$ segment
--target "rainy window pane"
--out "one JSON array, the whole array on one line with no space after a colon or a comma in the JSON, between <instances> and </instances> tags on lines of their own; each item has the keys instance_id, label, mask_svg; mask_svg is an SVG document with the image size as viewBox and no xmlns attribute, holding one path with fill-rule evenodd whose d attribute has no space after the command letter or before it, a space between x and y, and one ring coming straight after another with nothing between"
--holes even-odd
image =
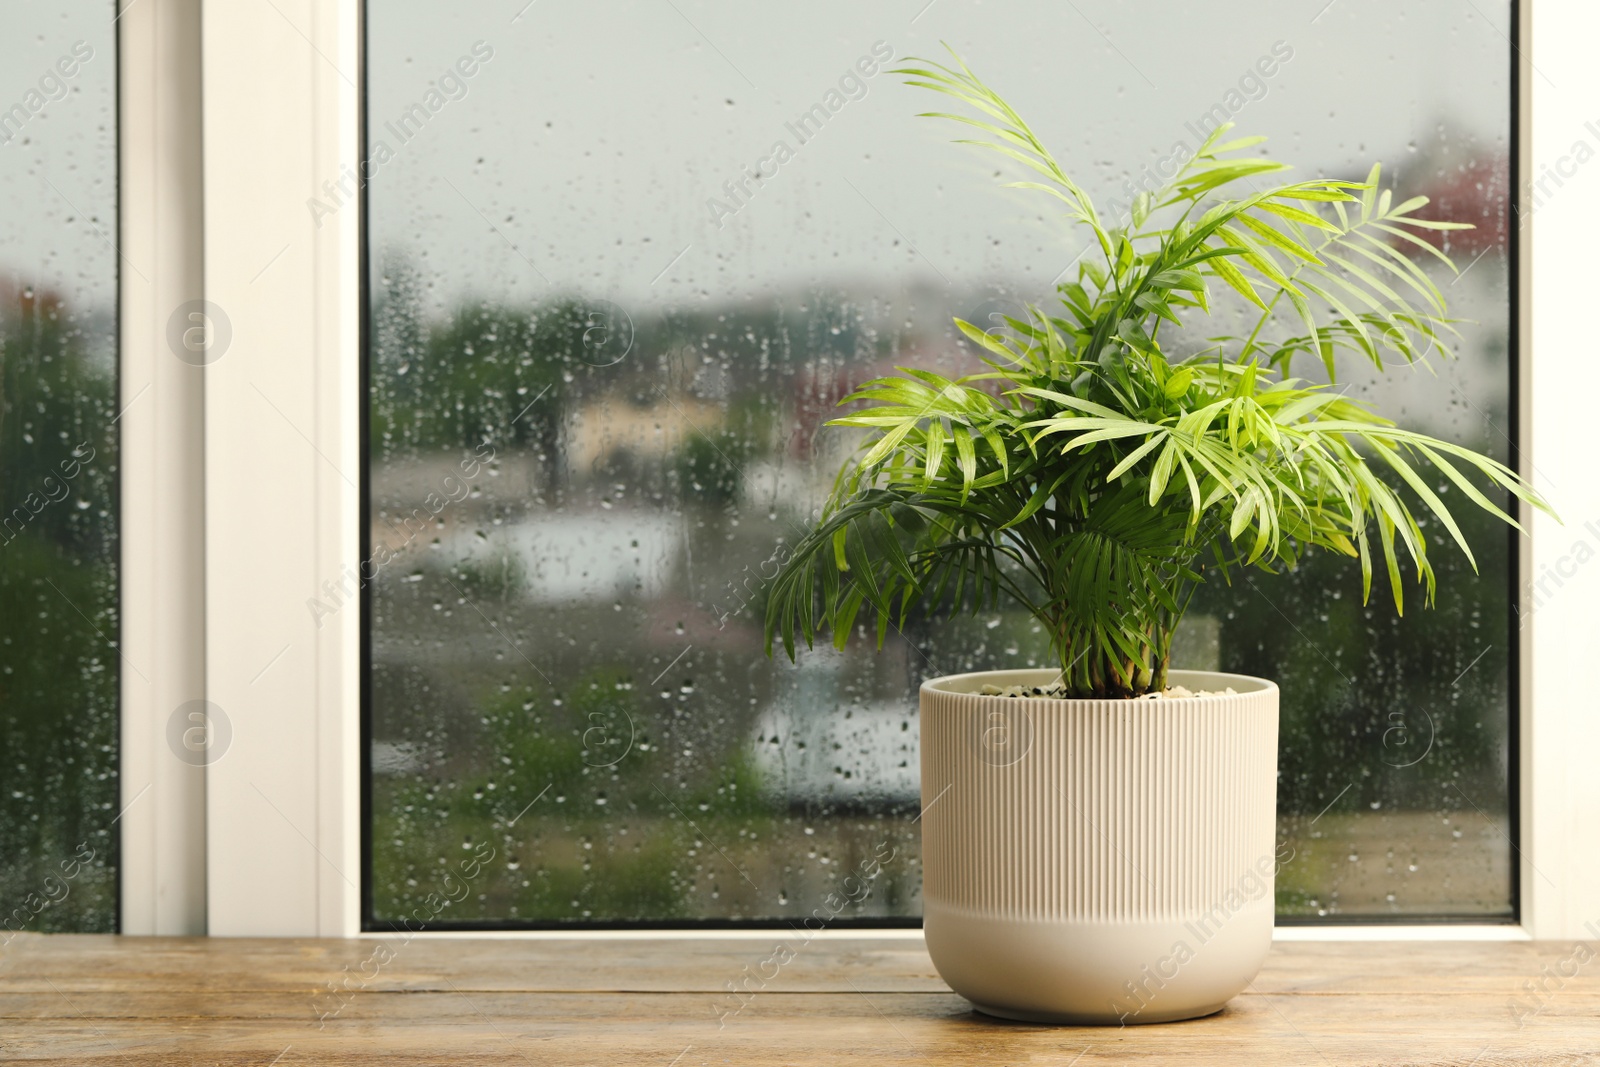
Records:
<instances>
[{"instance_id":1,"label":"rainy window pane","mask_svg":"<svg viewBox=\"0 0 1600 1067\"><path fill-rule=\"evenodd\" d=\"M117 231L116 53L112 3L40 2L7 5L0 21L0 248L0 944L15 931L110 931L116 928L118 654L111 642L118 634L116 369L118 256L110 242Z\"/></svg>"},{"instance_id":2,"label":"rainy window pane","mask_svg":"<svg viewBox=\"0 0 1600 1067\"><path fill-rule=\"evenodd\" d=\"M1349 388L1414 426L1509 460L1509 7L1344 0L1319 15L1242 3L1165 9L1156 23L1128 4L931 5L920 16L836 0L819 4L460 5L374 0L368 4L370 335L371 919L473 924L796 919L817 914L867 859L889 856L864 899L849 898L835 920L914 921L920 913L916 685L930 675L1048 661L1039 627L1013 610L935 624L917 619L878 653L866 641L774 663L763 656L760 620L769 577L827 492L852 437L820 426L852 385L906 363L958 373L977 364L951 316L986 324L1046 297L1085 246L1036 195L1001 188L994 167L915 114L932 102L885 72L885 58L931 53L947 40L1018 107L1102 205L1115 206L1157 161L1226 117L1310 174L1361 179L1378 159L1403 192L1431 196L1438 216L1477 224L1449 239L1459 279L1418 248L1401 249L1446 288L1462 329L1459 360L1383 380L1348 364ZM1477 576L1435 528L1440 606L1397 620L1385 590L1363 607L1358 570L1338 559L1313 559L1293 575L1204 590L1180 634L1175 666L1264 674L1284 688L1279 833L1294 854L1277 878L1284 918L1512 917L1507 754L1513 652L1508 535L1465 507Z\"/></svg>"}]
</instances>

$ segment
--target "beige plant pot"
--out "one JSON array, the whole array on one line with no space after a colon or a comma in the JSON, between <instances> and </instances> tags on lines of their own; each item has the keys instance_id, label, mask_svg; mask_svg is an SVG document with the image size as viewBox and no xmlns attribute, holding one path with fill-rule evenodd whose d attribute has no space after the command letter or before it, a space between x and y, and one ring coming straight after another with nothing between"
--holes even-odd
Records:
<instances>
[{"instance_id":1,"label":"beige plant pot","mask_svg":"<svg viewBox=\"0 0 1600 1067\"><path fill-rule=\"evenodd\" d=\"M1048 686L1058 671L1014 670L943 677L923 684L920 695L925 938L933 963L950 986L986 1014L1037 1022L1119 1024L1173 1021L1216 1012L1255 977L1270 948L1274 917L1275 823L1278 687L1259 678L1207 672L1171 671L1170 685L1237 694L1149 701L1022 699L977 695L983 684Z\"/></svg>"}]
</instances>

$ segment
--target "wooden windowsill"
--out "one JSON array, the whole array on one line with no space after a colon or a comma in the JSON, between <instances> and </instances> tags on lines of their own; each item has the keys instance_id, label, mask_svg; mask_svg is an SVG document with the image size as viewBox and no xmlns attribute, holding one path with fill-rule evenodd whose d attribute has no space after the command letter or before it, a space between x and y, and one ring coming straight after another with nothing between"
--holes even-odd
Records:
<instances>
[{"instance_id":1,"label":"wooden windowsill","mask_svg":"<svg viewBox=\"0 0 1600 1067\"><path fill-rule=\"evenodd\" d=\"M20 935L0 952L0 1060L7 1063L296 1065L383 1064L647 1064L670 1067L710 1064L1192 1064L1261 1065L1600 1063L1600 946L1562 942L1280 942L1252 987L1211 1018L1175 1024L1118 1028L1061 1028L999 1022L976 1014L939 979L919 939L813 939L774 932L770 941L717 939L665 940L269 939L128 938L82 935ZM794 953L784 966L769 963L780 941ZM728 985L752 990L736 1000Z\"/></svg>"}]
</instances>

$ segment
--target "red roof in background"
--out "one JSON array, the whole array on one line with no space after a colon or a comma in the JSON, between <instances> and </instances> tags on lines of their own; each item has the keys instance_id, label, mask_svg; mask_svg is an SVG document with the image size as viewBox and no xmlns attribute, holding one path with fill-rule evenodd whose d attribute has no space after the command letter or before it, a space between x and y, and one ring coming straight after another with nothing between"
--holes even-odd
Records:
<instances>
[{"instance_id":1,"label":"red roof in background","mask_svg":"<svg viewBox=\"0 0 1600 1067\"><path fill-rule=\"evenodd\" d=\"M1424 194L1431 201L1416 213L1422 218L1468 223L1476 227L1471 230L1438 231L1407 228L1409 232L1447 253L1462 267L1486 250L1507 247L1511 211L1509 162L1505 154L1486 157L1475 157L1423 182L1405 182L1395 195L1401 199ZM1401 251L1426 255L1408 242L1395 238L1393 244Z\"/></svg>"},{"instance_id":2,"label":"red roof in background","mask_svg":"<svg viewBox=\"0 0 1600 1067\"><path fill-rule=\"evenodd\" d=\"M0 275L0 309L9 310L13 308L25 315L40 312L52 313L60 311L64 304L63 298L55 291L32 286L19 286L9 278Z\"/></svg>"}]
</instances>

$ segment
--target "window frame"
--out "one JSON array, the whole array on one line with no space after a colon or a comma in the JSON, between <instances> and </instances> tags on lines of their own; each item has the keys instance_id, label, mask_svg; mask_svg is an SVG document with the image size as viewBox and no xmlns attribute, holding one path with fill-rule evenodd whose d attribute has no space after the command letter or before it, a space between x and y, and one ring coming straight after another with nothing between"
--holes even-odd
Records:
<instances>
[{"instance_id":1,"label":"window frame","mask_svg":"<svg viewBox=\"0 0 1600 1067\"><path fill-rule=\"evenodd\" d=\"M362 931L362 635L358 610L342 609L319 627L298 596L359 567L364 503L360 490L365 406L359 373L365 268L361 212L342 209L316 227L303 203L358 165L362 142L360 0L277 0L271 5L204 0L205 293L232 316L238 359L223 359L206 371L205 406L216 416L205 421L206 689L236 724L232 748L206 769L206 908L210 934L355 936ZM1514 433L1519 466L1555 495L1569 526L1522 509L1531 536L1517 538L1517 575L1561 574L1560 595L1540 598L1520 576L1513 600L1524 626L1512 666L1517 703L1511 746L1512 815L1518 830L1514 924L1344 925L1279 927L1280 940L1508 939L1595 936L1584 924L1600 922L1600 855L1581 849L1584 813L1600 813L1600 781L1583 759L1600 748L1600 719L1583 714L1586 684L1568 665L1583 662L1583 639L1596 631L1583 602L1600 598L1600 567L1566 572L1584 516L1600 516L1600 480L1585 477L1583 431L1595 423L1568 379L1580 371L1586 233L1600 227L1600 196L1554 195L1528 215L1523 181L1541 161L1562 160L1587 120L1575 102L1600 96L1600 71L1581 52L1600 27L1600 14L1568 0L1514 2L1513 188L1523 223L1513 237ZM612 937L747 936L740 931L565 930L431 934L431 936ZM256 685L261 646L287 642L292 652ZM290 237L289 262L251 283L264 258ZM856 928L838 936L880 936L880 928ZM256 150L262 135L273 137L271 159ZM1572 185L1596 179L1579 170Z\"/></svg>"},{"instance_id":2,"label":"window frame","mask_svg":"<svg viewBox=\"0 0 1600 1067\"><path fill-rule=\"evenodd\" d=\"M278 0L265 4L202 0L206 296L232 320L232 348L205 369L206 666L207 697L232 719L233 743L206 766L207 929L211 935L351 936L359 929L359 627L355 608L318 620L305 604L325 582L341 582L358 564L360 230L355 209L317 217L308 204L351 180L358 158L359 5L352 0Z\"/></svg>"},{"instance_id":3,"label":"window frame","mask_svg":"<svg viewBox=\"0 0 1600 1067\"><path fill-rule=\"evenodd\" d=\"M200 0L176 0L158 5L121 0L117 7L118 248L131 270L119 264L120 590L122 652L141 671L122 670L120 681L120 796L119 931L131 934L194 934L206 931L205 771L172 759L164 744L168 718L181 703L205 697L205 557L202 371L173 357L163 340L171 310L203 295L203 237L200 124Z\"/></svg>"}]
</instances>

